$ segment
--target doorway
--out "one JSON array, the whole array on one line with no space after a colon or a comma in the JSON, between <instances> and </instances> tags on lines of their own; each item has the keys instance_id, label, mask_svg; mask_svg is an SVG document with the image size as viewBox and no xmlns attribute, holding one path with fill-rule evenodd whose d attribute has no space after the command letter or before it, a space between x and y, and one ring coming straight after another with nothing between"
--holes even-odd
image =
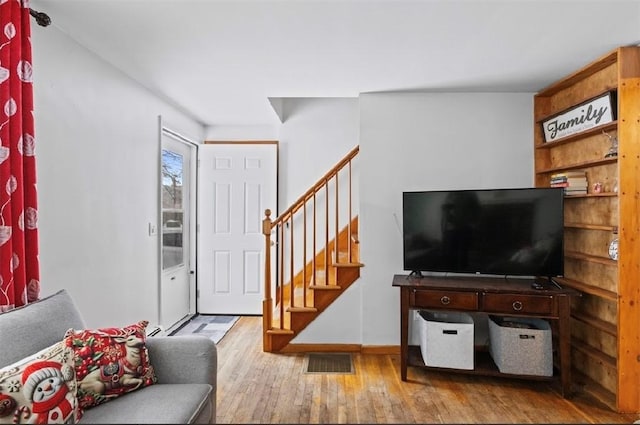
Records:
<instances>
[{"instance_id":1,"label":"doorway","mask_svg":"<svg viewBox=\"0 0 640 425\"><path fill-rule=\"evenodd\" d=\"M196 197L195 199L197 145L188 139L161 125L161 131L160 228L161 272L159 298L160 296L159 308L160 326L164 329L170 328L195 313L195 213Z\"/></svg>"},{"instance_id":2,"label":"doorway","mask_svg":"<svg viewBox=\"0 0 640 425\"><path fill-rule=\"evenodd\" d=\"M260 142L207 142L199 147L198 232L198 312L202 314L262 315L262 302L264 298L264 236L261 232L265 209L270 209L274 218L277 214L277 175L278 143L274 141Z\"/></svg>"}]
</instances>

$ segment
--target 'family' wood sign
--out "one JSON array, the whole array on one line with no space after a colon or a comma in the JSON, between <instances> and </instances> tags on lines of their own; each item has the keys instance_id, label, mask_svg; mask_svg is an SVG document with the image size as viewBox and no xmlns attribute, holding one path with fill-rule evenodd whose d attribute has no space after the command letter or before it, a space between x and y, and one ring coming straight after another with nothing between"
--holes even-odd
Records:
<instances>
[{"instance_id":1,"label":"'family' wood sign","mask_svg":"<svg viewBox=\"0 0 640 425\"><path fill-rule=\"evenodd\" d=\"M612 122L615 118L614 108L615 104L615 97L613 92L608 92L600 96L594 98L543 121L542 124L545 138L545 142L549 142L561 139L568 136L573 135L592 128Z\"/></svg>"}]
</instances>

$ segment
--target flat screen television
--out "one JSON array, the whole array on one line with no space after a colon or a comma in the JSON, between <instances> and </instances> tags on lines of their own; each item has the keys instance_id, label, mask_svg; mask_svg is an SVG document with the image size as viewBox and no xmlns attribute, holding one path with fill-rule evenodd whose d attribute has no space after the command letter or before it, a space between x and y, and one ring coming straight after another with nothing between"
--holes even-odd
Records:
<instances>
[{"instance_id":1,"label":"flat screen television","mask_svg":"<svg viewBox=\"0 0 640 425\"><path fill-rule=\"evenodd\" d=\"M561 188L519 188L511 189L453 190L403 192L403 256L404 270L419 274L423 272L446 272L468 274L556 277L563 275L563 208L564 196Z\"/></svg>"}]
</instances>

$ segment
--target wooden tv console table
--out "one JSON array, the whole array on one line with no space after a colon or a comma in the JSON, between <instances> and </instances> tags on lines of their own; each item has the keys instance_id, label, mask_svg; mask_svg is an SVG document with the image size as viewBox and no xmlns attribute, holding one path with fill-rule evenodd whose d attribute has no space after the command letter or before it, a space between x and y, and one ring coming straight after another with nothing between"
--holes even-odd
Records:
<instances>
[{"instance_id":1,"label":"wooden tv console table","mask_svg":"<svg viewBox=\"0 0 640 425\"><path fill-rule=\"evenodd\" d=\"M480 277L447 277L395 275L392 284L400 288L401 312L401 380L407 381L407 366L414 366L426 368L418 347L408 345L409 311L421 309L467 312L480 312L502 316L543 318L557 321L557 345L562 393L565 398L571 394L570 313L571 296L578 296L578 292L572 289L560 289L550 284L543 289L535 289L531 286L533 279L513 279ZM431 368L441 370L463 373L540 380L550 380L554 377L504 374L500 372L488 353L476 351L475 369L471 370Z\"/></svg>"}]
</instances>

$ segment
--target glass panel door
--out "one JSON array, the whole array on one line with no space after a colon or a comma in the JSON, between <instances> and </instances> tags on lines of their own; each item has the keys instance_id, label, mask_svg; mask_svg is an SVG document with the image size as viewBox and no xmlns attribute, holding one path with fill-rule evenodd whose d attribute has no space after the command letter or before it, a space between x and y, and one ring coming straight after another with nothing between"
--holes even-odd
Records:
<instances>
[{"instance_id":1,"label":"glass panel door","mask_svg":"<svg viewBox=\"0 0 640 425\"><path fill-rule=\"evenodd\" d=\"M177 266L184 265L185 261L184 255L185 253L183 245L185 228L184 221L185 214L183 200L183 180L185 165L183 155L169 150L163 149L162 154L162 262L163 271Z\"/></svg>"},{"instance_id":2,"label":"glass panel door","mask_svg":"<svg viewBox=\"0 0 640 425\"><path fill-rule=\"evenodd\" d=\"M159 225L160 229L161 269L159 298L160 312L160 324L165 330L177 324L196 311L195 297L196 293L195 284L195 250L193 246L195 239L195 190L196 180L195 176L197 153L196 145L168 131L163 128L160 150L161 154L160 192L161 196L160 221Z\"/></svg>"}]
</instances>

